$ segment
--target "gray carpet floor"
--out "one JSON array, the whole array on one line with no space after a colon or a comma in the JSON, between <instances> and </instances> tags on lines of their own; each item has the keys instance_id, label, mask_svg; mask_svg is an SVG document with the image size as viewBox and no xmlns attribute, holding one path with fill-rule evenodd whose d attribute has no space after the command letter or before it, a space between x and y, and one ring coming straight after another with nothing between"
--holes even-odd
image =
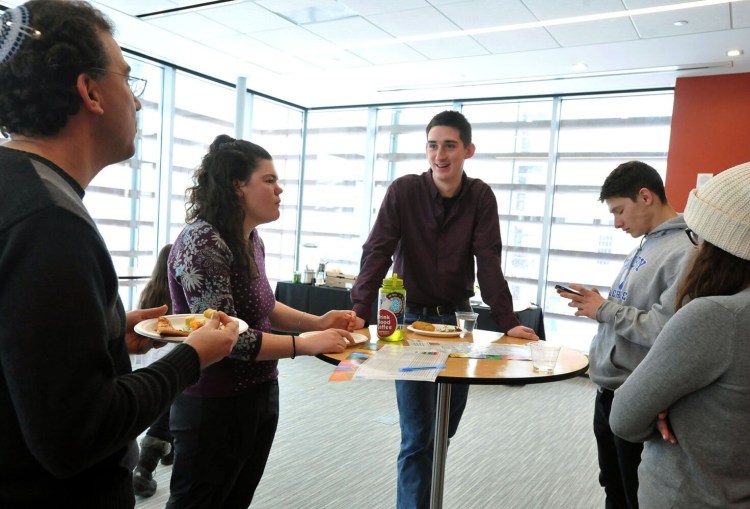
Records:
<instances>
[{"instance_id":1,"label":"gray carpet floor","mask_svg":"<svg viewBox=\"0 0 750 509\"><path fill-rule=\"evenodd\" d=\"M583 509L604 507L604 494L597 481L598 472L595 443L591 427L595 386L586 378L581 377L561 382L520 386L472 386L467 407L457 434L451 441L447 460L443 506L447 509L503 509L568 508ZM393 382L379 381L327 382L334 367L314 357L280 361L281 417L277 434L263 478L256 492L252 507L258 509L389 509L395 507L395 465L400 435ZM137 500L137 509L164 508L167 498L171 468L159 465L156 472L158 491L152 498Z\"/></svg>"}]
</instances>

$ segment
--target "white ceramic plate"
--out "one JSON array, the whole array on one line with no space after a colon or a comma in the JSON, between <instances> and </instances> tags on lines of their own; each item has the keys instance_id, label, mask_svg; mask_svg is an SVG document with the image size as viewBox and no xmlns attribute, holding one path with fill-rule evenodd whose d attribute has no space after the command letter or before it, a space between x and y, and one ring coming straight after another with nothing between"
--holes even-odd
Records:
<instances>
[{"instance_id":1,"label":"white ceramic plate","mask_svg":"<svg viewBox=\"0 0 750 509\"><path fill-rule=\"evenodd\" d=\"M158 318L153 318L142 321L135 325L134 330L137 333L148 338L157 339L165 342L180 343L184 341L186 337L180 337L162 336L156 332ZM174 328L179 329L187 328L186 322L187 318L192 317L204 320L208 320L201 314L177 314L175 315L165 315L166 318L169 319ZM239 334L248 330L248 325L245 321L235 317L230 317L239 323Z\"/></svg>"},{"instance_id":2,"label":"white ceramic plate","mask_svg":"<svg viewBox=\"0 0 750 509\"><path fill-rule=\"evenodd\" d=\"M351 335L354 340L354 344L360 344L368 342L367 336L357 333L351 333ZM299 334L300 337L304 337L321 332L319 331L310 331ZM351 344L348 345L351 346Z\"/></svg>"},{"instance_id":3,"label":"white ceramic plate","mask_svg":"<svg viewBox=\"0 0 750 509\"><path fill-rule=\"evenodd\" d=\"M436 337L456 337L460 335L464 331L461 329L449 332L433 331L427 331L414 328L412 325L408 325L407 327L409 331L419 334L427 336ZM440 325L441 324L432 324L439 328Z\"/></svg>"}]
</instances>

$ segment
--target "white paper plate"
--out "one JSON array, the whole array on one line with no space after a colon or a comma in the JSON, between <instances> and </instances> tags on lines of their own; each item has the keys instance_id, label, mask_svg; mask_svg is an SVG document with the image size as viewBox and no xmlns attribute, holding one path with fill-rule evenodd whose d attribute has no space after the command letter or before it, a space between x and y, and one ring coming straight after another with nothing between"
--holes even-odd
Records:
<instances>
[{"instance_id":1,"label":"white paper plate","mask_svg":"<svg viewBox=\"0 0 750 509\"><path fill-rule=\"evenodd\" d=\"M166 342L179 343L184 341L187 337L175 336L162 336L156 332L158 318L143 320L134 326L134 331L139 334L146 337ZM177 314L175 315L165 315L175 329L180 329L187 328L186 322L188 318L194 317L203 320L208 320L201 314ZM248 325L244 320L234 317L230 317L239 324L239 334L248 330Z\"/></svg>"},{"instance_id":2,"label":"white paper plate","mask_svg":"<svg viewBox=\"0 0 750 509\"><path fill-rule=\"evenodd\" d=\"M419 334L427 336L436 337L458 337L464 330L460 329L456 331L449 332L431 331L427 331L414 328L411 324L406 327L410 331Z\"/></svg>"},{"instance_id":3,"label":"white paper plate","mask_svg":"<svg viewBox=\"0 0 750 509\"><path fill-rule=\"evenodd\" d=\"M354 344L360 344L368 342L368 337L362 334L356 333L351 333L351 335L354 340ZM300 337L306 337L315 334L322 331L309 331L299 334ZM352 346L351 343L347 346Z\"/></svg>"}]
</instances>

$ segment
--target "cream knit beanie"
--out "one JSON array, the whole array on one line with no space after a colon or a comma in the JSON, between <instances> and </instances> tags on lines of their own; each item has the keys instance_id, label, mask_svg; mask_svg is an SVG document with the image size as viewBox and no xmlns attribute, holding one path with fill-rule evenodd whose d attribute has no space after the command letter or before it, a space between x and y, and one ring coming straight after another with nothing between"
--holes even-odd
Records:
<instances>
[{"instance_id":1,"label":"cream knit beanie","mask_svg":"<svg viewBox=\"0 0 750 509\"><path fill-rule=\"evenodd\" d=\"M701 237L710 243L742 259L750 260L750 163L745 163L726 170L714 176L698 189L693 189L690 193L684 213L684 218L689 227Z\"/></svg>"}]
</instances>

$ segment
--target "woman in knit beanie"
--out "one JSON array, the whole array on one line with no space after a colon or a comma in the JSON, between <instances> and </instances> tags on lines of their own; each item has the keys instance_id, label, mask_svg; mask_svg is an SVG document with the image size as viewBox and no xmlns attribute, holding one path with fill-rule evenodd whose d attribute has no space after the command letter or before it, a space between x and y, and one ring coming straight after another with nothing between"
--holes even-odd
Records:
<instances>
[{"instance_id":1,"label":"woman in knit beanie","mask_svg":"<svg viewBox=\"0 0 750 509\"><path fill-rule=\"evenodd\" d=\"M696 255L678 293L677 312L665 326L645 359L615 394L610 419L613 431L626 440L645 442L639 474L639 504L641 508L684 507L750 507L750 336L750 162L719 173L698 189L691 191L684 215L688 228L686 232L696 246Z\"/></svg>"}]
</instances>

